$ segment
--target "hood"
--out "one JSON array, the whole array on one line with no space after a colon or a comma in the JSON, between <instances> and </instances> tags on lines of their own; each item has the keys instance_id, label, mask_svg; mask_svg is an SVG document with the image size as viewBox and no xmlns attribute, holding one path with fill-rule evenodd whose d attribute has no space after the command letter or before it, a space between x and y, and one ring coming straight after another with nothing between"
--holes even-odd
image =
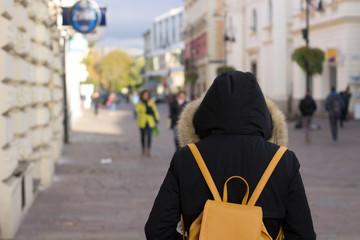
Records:
<instances>
[{"instance_id":1,"label":"hood","mask_svg":"<svg viewBox=\"0 0 360 240\"><path fill-rule=\"evenodd\" d=\"M286 146L288 142L288 137L287 126L284 116L275 103L269 99L265 99L258 84L253 74L236 71L230 71L221 74L216 78L204 97L188 104L182 113L178 122L179 138L181 146L191 143L197 142L201 139L213 134L250 135L257 135L262 137L275 144Z\"/></svg>"}]
</instances>

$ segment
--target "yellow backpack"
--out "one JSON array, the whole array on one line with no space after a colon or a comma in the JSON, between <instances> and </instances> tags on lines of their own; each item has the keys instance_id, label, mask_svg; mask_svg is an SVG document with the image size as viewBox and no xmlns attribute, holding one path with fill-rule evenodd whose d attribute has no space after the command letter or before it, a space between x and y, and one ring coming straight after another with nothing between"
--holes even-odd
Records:
<instances>
[{"instance_id":1,"label":"yellow backpack","mask_svg":"<svg viewBox=\"0 0 360 240\"><path fill-rule=\"evenodd\" d=\"M202 157L195 144L188 144L189 147L201 171L215 200L207 200L203 211L193 223L190 227L188 240L217 240L221 239L226 240L272 240L265 227L262 220L263 216L261 207L255 206L256 202L272 173L281 158L288 148L280 147L269 164L256 187L249 201L248 202L249 187L245 179L239 176L230 177L224 184L223 199L221 200L219 193ZM235 178L241 179L245 182L247 189L241 204L227 203L227 182ZM282 227L276 239L277 240L282 239ZM185 232L183 232L183 237L185 240Z\"/></svg>"}]
</instances>

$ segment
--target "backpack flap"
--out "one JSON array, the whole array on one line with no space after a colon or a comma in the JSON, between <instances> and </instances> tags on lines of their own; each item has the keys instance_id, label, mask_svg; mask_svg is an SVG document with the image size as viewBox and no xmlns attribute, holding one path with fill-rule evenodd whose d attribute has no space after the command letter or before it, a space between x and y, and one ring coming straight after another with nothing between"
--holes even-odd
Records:
<instances>
[{"instance_id":1,"label":"backpack flap","mask_svg":"<svg viewBox=\"0 0 360 240\"><path fill-rule=\"evenodd\" d=\"M208 200L205 205L200 232L200 240L217 240L221 239L232 240L247 239L251 240L260 239L262 226L262 218L263 216L261 207L243 205L231 203Z\"/></svg>"}]
</instances>

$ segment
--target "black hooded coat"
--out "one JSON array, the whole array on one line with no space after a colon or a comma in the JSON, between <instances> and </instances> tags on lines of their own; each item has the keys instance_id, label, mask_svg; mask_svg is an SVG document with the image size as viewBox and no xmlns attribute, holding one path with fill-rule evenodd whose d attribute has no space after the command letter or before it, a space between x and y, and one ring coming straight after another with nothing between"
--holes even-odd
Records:
<instances>
[{"instance_id":1,"label":"black hooded coat","mask_svg":"<svg viewBox=\"0 0 360 240\"><path fill-rule=\"evenodd\" d=\"M228 178L235 175L243 177L248 182L251 195L266 168L280 146L266 141L272 136L272 119L261 90L253 74L234 71L221 73L214 81L194 115L193 122L196 133L201 139L196 145L202 155L221 197L223 193L223 185ZM189 148L183 147L174 154L170 167L159 192L145 227L146 238L151 240L170 239L182 239L180 234L176 230L181 214L184 222L185 229L189 230L190 226L202 211L207 200L213 197ZM309 207L299 170L300 165L294 153L288 150L278 164L258 200L256 205L262 207L264 223L270 235L275 239L282 225L286 239L298 239L309 240L316 239ZM240 203L245 192L245 185L239 181L234 180L228 184L229 202Z\"/></svg>"}]
</instances>

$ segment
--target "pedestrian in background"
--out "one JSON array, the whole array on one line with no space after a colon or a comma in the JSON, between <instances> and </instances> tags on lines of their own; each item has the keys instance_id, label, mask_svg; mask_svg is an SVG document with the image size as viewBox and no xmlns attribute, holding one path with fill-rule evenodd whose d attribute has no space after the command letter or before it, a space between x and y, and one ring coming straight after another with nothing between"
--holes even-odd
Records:
<instances>
[{"instance_id":1,"label":"pedestrian in background","mask_svg":"<svg viewBox=\"0 0 360 240\"><path fill-rule=\"evenodd\" d=\"M191 225L202 211L207 200L213 198L189 147L185 144L195 143L220 193L225 182L230 176L241 176L247 181L252 193L268 164L281 145L287 145L287 126L283 115L274 103L265 100L254 74L235 71L223 72L216 78L203 99L188 104L181 115L178 126L179 130L180 142L183 147L174 154L169 169L157 196L145 227L146 236L148 240L183 239L176 229L182 215L184 229L188 234ZM271 238L276 240L281 226L286 239L301 239L312 240L316 239L309 207L299 169L300 165L296 155L288 149L281 159L258 200L256 205L262 207L264 224ZM244 194L243 187L240 183L233 182L235 187L227 190L232 202L240 203Z\"/></svg>"},{"instance_id":2,"label":"pedestrian in background","mask_svg":"<svg viewBox=\"0 0 360 240\"><path fill-rule=\"evenodd\" d=\"M305 134L305 138L307 143L310 143L311 139L311 135L310 133L311 129L310 128L313 114L317 108L317 106L314 100L311 95L310 91L308 90L306 93L305 97L301 100L299 105L299 109L302 115L302 126L304 130Z\"/></svg>"},{"instance_id":3,"label":"pedestrian in background","mask_svg":"<svg viewBox=\"0 0 360 240\"><path fill-rule=\"evenodd\" d=\"M186 95L185 91L181 90L177 93L177 94L173 101L171 102L169 107L170 109L170 118L171 124L170 122L170 127L173 131L174 135L174 140L176 149L177 151L180 147L179 141L178 138L178 131L176 126L181 113L183 109L186 105L187 103L186 99Z\"/></svg>"},{"instance_id":4,"label":"pedestrian in background","mask_svg":"<svg viewBox=\"0 0 360 240\"><path fill-rule=\"evenodd\" d=\"M137 117L137 113L135 109L137 105L139 102L139 95L136 91L134 92L133 92L131 96L131 100L130 101L133 108L134 119L138 118Z\"/></svg>"},{"instance_id":5,"label":"pedestrian in background","mask_svg":"<svg viewBox=\"0 0 360 240\"><path fill-rule=\"evenodd\" d=\"M341 97L344 104L344 106L343 110L341 114L340 121L340 126L343 127L343 122L348 120L348 108L351 96L350 88L348 87L347 86L346 90L340 93L340 97Z\"/></svg>"},{"instance_id":6,"label":"pedestrian in background","mask_svg":"<svg viewBox=\"0 0 360 240\"><path fill-rule=\"evenodd\" d=\"M110 110L113 112L116 110L117 100L116 94L115 93L111 93L108 98L109 104L110 106Z\"/></svg>"},{"instance_id":7,"label":"pedestrian in background","mask_svg":"<svg viewBox=\"0 0 360 240\"><path fill-rule=\"evenodd\" d=\"M98 113L98 109L100 102L100 95L98 91L95 91L92 95L92 103L94 107L94 115L96 116Z\"/></svg>"},{"instance_id":8,"label":"pedestrian in background","mask_svg":"<svg viewBox=\"0 0 360 240\"><path fill-rule=\"evenodd\" d=\"M142 150L142 154L147 156L150 157L151 153L152 130L158 122L159 120L159 115L155 104L153 100L150 99L150 95L148 90L143 90L140 95L140 100L135 109L138 114L139 114L138 119L138 127L140 128L141 140Z\"/></svg>"},{"instance_id":9,"label":"pedestrian in background","mask_svg":"<svg viewBox=\"0 0 360 240\"><path fill-rule=\"evenodd\" d=\"M337 124L338 126L338 121L341 116L342 111L344 107L344 105L340 96L340 95L336 93L336 91L335 87L331 87L331 91L326 100L325 107L328 112L330 125L332 136L334 142L337 142L338 138L338 129Z\"/></svg>"}]
</instances>

